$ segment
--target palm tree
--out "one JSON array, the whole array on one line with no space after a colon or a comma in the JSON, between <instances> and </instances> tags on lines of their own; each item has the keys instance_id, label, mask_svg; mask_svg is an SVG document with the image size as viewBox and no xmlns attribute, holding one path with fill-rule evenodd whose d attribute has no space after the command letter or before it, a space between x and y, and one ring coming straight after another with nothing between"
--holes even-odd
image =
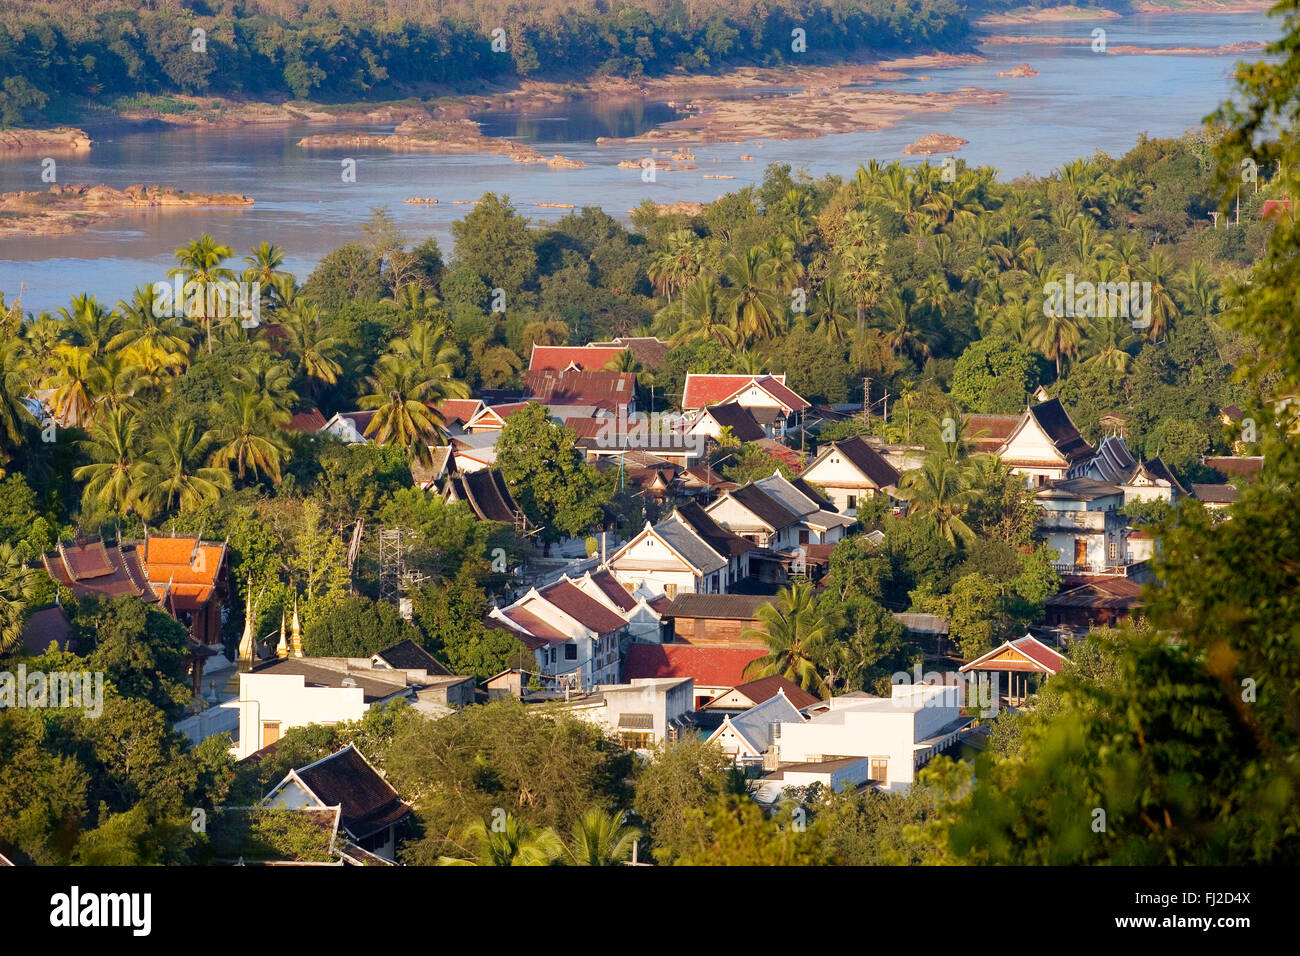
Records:
<instances>
[{"instance_id":1,"label":"palm tree","mask_svg":"<svg viewBox=\"0 0 1300 956\"><path fill-rule=\"evenodd\" d=\"M140 509L147 517L178 506L182 512L218 500L221 491L232 487L231 475L225 468L205 467L203 462L212 443L210 436L198 433L196 425L189 420L175 420L154 434L149 443L149 453L140 470L141 493L138 497Z\"/></svg>"},{"instance_id":2,"label":"palm tree","mask_svg":"<svg viewBox=\"0 0 1300 956\"><path fill-rule=\"evenodd\" d=\"M972 541L976 535L963 519L971 499L971 494L966 486L959 463L946 455L934 454L928 456L920 467L905 472L900 481L898 495L909 502L909 514L928 516L934 521L942 537L953 545Z\"/></svg>"},{"instance_id":3,"label":"palm tree","mask_svg":"<svg viewBox=\"0 0 1300 956\"><path fill-rule=\"evenodd\" d=\"M737 329L745 339L767 338L776 334L785 305L777 290L773 264L761 247L754 247L741 255L731 254L723 260L722 273L728 284L722 289L721 298L725 314L734 317Z\"/></svg>"},{"instance_id":4,"label":"palm tree","mask_svg":"<svg viewBox=\"0 0 1300 956\"><path fill-rule=\"evenodd\" d=\"M35 570L25 567L15 546L9 542L0 542L0 655L17 646L21 638L26 612L35 597L37 574Z\"/></svg>"},{"instance_id":5,"label":"palm tree","mask_svg":"<svg viewBox=\"0 0 1300 956\"><path fill-rule=\"evenodd\" d=\"M66 326L65 335L69 336L74 344L83 348L93 357L101 356L117 332L121 320L115 313L104 309L96 297L82 293L71 300L72 309L62 308L58 312L63 318Z\"/></svg>"},{"instance_id":6,"label":"palm tree","mask_svg":"<svg viewBox=\"0 0 1300 956\"><path fill-rule=\"evenodd\" d=\"M399 288L392 296L381 299L381 303L394 305L403 312L422 313L434 308L440 301L439 296L431 289L427 289L418 282L410 281Z\"/></svg>"},{"instance_id":7,"label":"palm tree","mask_svg":"<svg viewBox=\"0 0 1300 956\"><path fill-rule=\"evenodd\" d=\"M292 386L293 373L288 363L277 358L267 350L255 354L246 364L234 369L234 380L237 385L254 393L278 410L289 411L294 408L298 397Z\"/></svg>"},{"instance_id":8,"label":"palm tree","mask_svg":"<svg viewBox=\"0 0 1300 956\"><path fill-rule=\"evenodd\" d=\"M61 427L82 427L93 417L95 404L93 394L95 371L93 356L89 349L73 345L61 345L56 349L55 356L56 367L48 383L53 390L50 400L52 404L55 419Z\"/></svg>"},{"instance_id":9,"label":"palm tree","mask_svg":"<svg viewBox=\"0 0 1300 956\"><path fill-rule=\"evenodd\" d=\"M591 808L575 823L570 840L565 850L565 861L571 866L615 866L624 863L631 855L633 847L642 835L641 830L623 825L623 813L616 811L607 813L597 808Z\"/></svg>"},{"instance_id":10,"label":"palm tree","mask_svg":"<svg viewBox=\"0 0 1300 956\"><path fill-rule=\"evenodd\" d=\"M895 355L907 355L919 363L930 356L931 348L928 335L912 322L913 293L910 289L894 290L884 299L880 306L881 316L880 326L884 332L886 341Z\"/></svg>"},{"instance_id":11,"label":"palm tree","mask_svg":"<svg viewBox=\"0 0 1300 956\"><path fill-rule=\"evenodd\" d=\"M241 481L250 470L255 478L260 474L268 475L277 485L281 478L281 465L289 453L288 445L277 431L289 421L290 415L253 390L240 388L226 394L223 401L214 407L214 414L227 416L211 431L211 438L218 445L210 455L209 464L234 465L237 476Z\"/></svg>"},{"instance_id":12,"label":"palm tree","mask_svg":"<svg viewBox=\"0 0 1300 956\"><path fill-rule=\"evenodd\" d=\"M1181 275L1179 284L1183 292L1181 297L1188 312L1203 320L1207 320L1218 311L1220 300L1220 285L1213 271L1198 259Z\"/></svg>"},{"instance_id":13,"label":"palm tree","mask_svg":"<svg viewBox=\"0 0 1300 956\"><path fill-rule=\"evenodd\" d=\"M1133 334L1131 320L1117 315L1108 315L1089 322L1083 365L1109 369L1126 374L1132 366L1134 360L1130 350L1140 340Z\"/></svg>"},{"instance_id":14,"label":"palm tree","mask_svg":"<svg viewBox=\"0 0 1300 956\"><path fill-rule=\"evenodd\" d=\"M438 865L497 866L549 866L563 854L564 846L558 835L551 828L536 829L507 813L499 828L478 819L465 828L465 839L475 846L476 851L474 857L461 859L448 857L439 857Z\"/></svg>"},{"instance_id":15,"label":"palm tree","mask_svg":"<svg viewBox=\"0 0 1300 956\"><path fill-rule=\"evenodd\" d=\"M242 280L248 283L259 283L259 293L265 295L270 299L275 295L281 279L291 275L286 271L281 269L285 258L282 250L278 246L263 242L251 249L249 255L244 258L247 268L243 271Z\"/></svg>"},{"instance_id":16,"label":"palm tree","mask_svg":"<svg viewBox=\"0 0 1300 956\"><path fill-rule=\"evenodd\" d=\"M858 244L845 244L837 246L836 252L840 262L840 275L844 290L856 304L858 321L863 321L867 311L875 305L884 287L884 275L883 262L885 247L883 240Z\"/></svg>"},{"instance_id":17,"label":"palm tree","mask_svg":"<svg viewBox=\"0 0 1300 956\"><path fill-rule=\"evenodd\" d=\"M1055 362L1057 379L1061 378L1063 358L1077 355L1082 338L1082 331L1079 319L1065 314L1065 310L1054 310L1049 314L1039 313L1035 318L1035 323L1030 331L1029 338L1033 348L1037 349L1044 357Z\"/></svg>"},{"instance_id":18,"label":"palm tree","mask_svg":"<svg viewBox=\"0 0 1300 956\"><path fill-rule=\"evenodd\" d=\"M125 514L134 508L136 504L142 467L140 459L142 447L137 420L134 412L124 406L108 409L91 428L88 440L80 443L94 463L74 469L73 478L84 483L83 502L88 505L92 502L105 510Z\"/></svg>"},{"instance_id":19,"label":"palm tree","mask_svg":"<svg viewBox=\"0 0 1300 956\"><path fill-rule=\"evenodd\" d=\"M1150 283L1149 320L1148 334L1152 340L1158 339L1172 324L1179 314L1178 308L1171 294L1176 283L1172 265L1166 256L1158 250L1154 250L1140 274L1143 280Z\"/></svg>"},{"instance_id":20,"label":"palm tree","mask_svg":"<svg viewBox=\"0 0 1300 956\"><path fill-rule=\"evenodd\" d=\"M293 359L296 373L306 380L309 391L314 391L315 383L335 384L342 371L338 358L340 353L336 339L322 329L319 307L296 301L283 311L280 317L280 325L286 336L286 351Z\"/></svg>"},{"instance_id":21,"label":"palm tree","mask_svg":"<svg viewBox=\"0 0 1300 956\"><path fill-rule=\"evenodd\" d=\"M852 321L846 310L848 305L837 282L828 278L814 293L809 322L815 333L825 338L827 342L844 346L848 339Z\"/></svg>"},{"instance_id":22,"label":"palm tree","mask_svg":"<svg viewBox=\"0 0 1300 956\"><path fill-rule=\"evenodd\" d=\"M216 284L233 281L235 276L232 270L221 265L235 253L231 247L221 244L205 233L200 238L174 250L179 265L169 271L168 276L181 276L183 280L183 294L185 298L185 312L189 317L199 319L206 333L208 354L212 352L211 324L214 317L208 307L208 290Z\"/></svg>"},{"instance_id":23,"label":"palm tree","mask_svg":"<svg viewBox=\"0 0 1300 956\"><path fill-rule=\"evenodd\" d=\"M743 671L748 680L779 674L797 683L806 690L826 697L829 691L813 660L829 636L830 630L828 623L817 607L811 584L796 583L780 591L776 604L762 606L755 615L762 628L746 627L742 633L743 638L762 640L769 649L767 654L750 662Z\"/></svg>"},{"instance_id":24,"label":"palm tree","mask_svg":"<svg viewBox=\"0 0 1300 956\"><path fill-rule=\"evenodd\" d=\"M674 290L688 286L699 275L703 260L701 244L698 236L692 230L674 230L665 237L663 246L653 257L647 267L647 276L658 294L666 295L670 308Z\"/></svg>"},{"instance_id":25,"label":"palm tree","mask_svg":"<svg viewBox=\"0 0 1300 956\"><path fill-rule=\"evenodd\" d=\"M446 396L432 397L434 382L425 376L414 360L389 353L380 357L368 381L374 391L358 400L361 408L376 410L364 434L380 445L396 444L405 449L412 460L422 463L431 461L430 445L442 443L443 435L437 415L430 406Z\"/></svg>"},{"instance_id":26,"label":"palm tree","mask_svg":"<svg viewBox=\"0 0 1300 956\"><path fill-rule=\"evenodd\" d=\"M734 318L726 315L721 299L721 291L715 279L710 276L701 276L688 286L682 298L681 323L671 337L673 345L696 339L713 339L730 348L737 346L738 337L734 324Z\"/></svg>"},{"instance_id":27,"label":"palm tree","mask_svg":"<svg viewBox=\"0 0 1300 956\"><path fill-rule=\"evenodd\" d=\"M138 365L149 375L156 376L163 371L181 371L189 362L191 330L182 315L175 311L171 316L156 316L153 309L154 295L150 288L137 286L133 291L131 299L118 301L117 310L122 318L123 329L108 342L109 350L120 351L134 364Z\"/></svg>"},{"instance_id":28,"label":"palm tree","mask_svg":"<svg viewBox=\"0 0 1300 956\"><path fill-rule=\"evenodd\" d=\"M0 467L8 461L9 455L21 448L25 442L24 425L33 422L31 413L21 400L26 396L29 386L27 375L30 365L28 358L24 355L21 341L7 336L0 339Z\"/></svg>"}]
</instances>

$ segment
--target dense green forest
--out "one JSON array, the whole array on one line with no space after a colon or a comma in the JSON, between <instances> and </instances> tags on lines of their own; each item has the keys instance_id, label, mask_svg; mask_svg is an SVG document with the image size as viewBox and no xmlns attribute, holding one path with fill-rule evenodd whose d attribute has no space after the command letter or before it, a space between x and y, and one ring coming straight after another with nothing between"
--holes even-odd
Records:
<instances>
[{"instance_id":1,"label":"dense green forest","mask_svg":"<svg viewBox=\"0 0 1300 956\"><path fill-rule=\"evenodd\" d=\"M543 4L472 1L434 5L402 2L349 3L336 0L284 3L267 0L188 0L176 3L80 3L16 0L0 9L0 125L44 121L84 104L169 106L158 95L185 93L256 99L298 98L329 102L370 101L478 88L486 81L509 82L524 78L580 79L600 74L627 77L681 70L704 73L737 64L774 65L800 58L825 61L857 54L962 47L970 30L958 0L777 0L773 2L722 3L718 0ZM794 53L792 31L802 29L806 52Z\"/></svg>"}]
</instances>

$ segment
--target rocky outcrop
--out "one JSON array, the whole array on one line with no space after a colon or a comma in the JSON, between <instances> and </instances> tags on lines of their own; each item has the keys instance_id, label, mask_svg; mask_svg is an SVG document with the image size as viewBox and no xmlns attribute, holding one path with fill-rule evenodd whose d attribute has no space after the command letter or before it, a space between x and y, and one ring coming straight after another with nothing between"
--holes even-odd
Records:
<instances>
[{"instance_id":1,"label":"rocky outcrop","mask_svg":"<svg viewBox=\"0 0 1300 956\"><path fill-rule=\"evenodd\" d=\"M252 206L255 200L242 194L210 194L190 193L175 188L155 185L133 185L120 190L104 185L52 185L49 190L0 193L0 234L64 235L135 209L152 208L195 208Z\"/></svg>"},{"instance_id":2,"label":"rocky outcrop","mask_svg":"<svg viewBox=\"0 0 1300 956\"><path fill-rule=\"evenodd\" d=\"M1034 77L1039 75L1038 71L1032 68L1029 64L1025 63L1006 71L998 71L998 76L1002 77L1019 78Z\"/></svg>"},{"instance_id":3,"label":"rocky outcrop","mask_svg":"<svg viewBox=\"0 0 1300 956\"><path fill-rule=\"evenodd\" d=\"M0 153L25 152L79 152L89 150L93 142L84 130L68 127L61 127L56 129L44 130L12 129L0 130Z\"/></svg>"},{"instance_id":4,"label":"rocky outcrop","mask_svg":"<svg viewBox=\"0 0 1300 956\"><path fill-rule=\"evenodd\" d=\"M969 142L965 139L947 134L932 133L925 136L904 148L903 153L910 155L923 154L928 156L937 153L954 153Z\"/></svg>"}]
</instances>

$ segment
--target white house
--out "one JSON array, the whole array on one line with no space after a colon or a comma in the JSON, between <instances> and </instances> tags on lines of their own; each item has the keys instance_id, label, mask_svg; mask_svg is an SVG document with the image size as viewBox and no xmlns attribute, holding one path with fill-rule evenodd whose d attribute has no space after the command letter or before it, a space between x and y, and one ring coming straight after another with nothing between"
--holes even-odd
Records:
<instances>
[{"instance_id":1,"label":"white house","mask_svg":"<svg viewBox=\"0 0 1300 956\"><path fill-rule=\"evenodd\" d=\"M680 593L725 593L736 581L749 576L749 554L755 546L726 529L696 504L690 503L678 508L656 525L649 524L609 558L608 566L615 578L628 589L674 598Z\"/></svg>"},{"instance_id":2,"label":"white house","mask_svg":"<svg viewBox=\"0 0 1300 956\"><path fill-rule=\"evenodd\" d=\"M743 765L760 765L774 770L780 760L782 723L802 723L806 718L785 696L782 688L774 696L737 715L727 715L720 726L707 738L707 742L715 743L737 763Z\"/></svg>"},{"instance_id":3,"label":"white house","mask_svg":"<svg viewBox=\"0 0 1300 956\"><path fill-rule=\"evenodd\" d=\"M821 496L805 482L799 478L794 482L787 480L778 469L769 477L755 481L754 485L787 509L798 516L797 544L835 544L844 537L848 529L856 523L855 518L837 512L831 502Z\"/></svg>"},{"instance_id":4,"label":"white house","mask_svg":"<svg viewBox=\"0 0 1300 956\"><path fill-rule=\"evenodd\" d=\"M785 375L707 374L688 373L683 392L681 407L685 412L696 412L711 406L734 403L744 407L770 438L782 436L798 415L810 408L811 404L785 385Z\"/></svg>"},{"instance_id":5,"label":"white house","mask_svg":"<svg viewBox=\"0 0 1300 956\"><path fill-rule=\"evenodd\" d=\"M371 409L362 411L339 412L332 416L320 430L350 444L361 443L369 441L365 434L366 429L369 425L375 413Z\"/></svg>"},{"instance_id":6,"label":"white house","mask_svg":"<svg viewBox=\"0 0 1300 956\"><path fill-rule=\"evenodd\" d=\"M815 763L843 758L868 758L869 778L886 791L904 791L910 787L919 768L957 739L960 730L971 721L961 715L962 686L933 684L895 684L890 698L850 696L831 698L828 708L804 720L781 722L779 758L783 764Z\"/></svg>"},{"instance_id":7,"label":"white house","mask_svg":"<svg viewBox=\"0 0 1300 956\"><path fill-rule=\"evenodd\" d=\"M239 739L235 747L235 759L243 759L278 740L288 729L316 724L330 725L360 719L371 705L399 699L416 700L416 689L405 682L405 675L358 674L313 664L310 658L289 658L271 662L239 675Z\"/></svg>"},{"instance_id":8,"label":"white house","mask_svg":"<svg viewBox=\"0 0 1300 956\"><path fill-rule=\"evenodd\" d=\"M573 699L559 706L565 711L600 726L618 738L625 748L640 751L652 751L661 741L678 739L683 734L693 732L694 690L693 679L688 678L649 678L635 679L628 683L596 686L587 696Z\"/></svg>"},{"instance_id":9,"label":"white house","mask_svg":"<svg viewBox=\"0 0 1300 956\"><path fill-rule=\"evenodd\" d=\"M847 515L855 515L859 501L893 493L900 479L900 473L861 437L854 437L830 443L802 473L802 479L822 489L839 511Z\"/></svg>"},{"instance_id":10,"label":"white house","mask_svg":"<svg viewBox=\"0 0 1300 956\"><path fill-rule=\"evenodd\" d=\"M342 849L345 856L372 855L381 861L394 862L398 827L410 816L410 807L403 802L397 792L354 746L350 744L345 748L302 768L291 770L263 800L265 806L292 809L340 809L339 824L346 842ZM349 852L353 847L361 849L363 855Z\"/></svg>"},{"instance_id":11,"label":"white house","mask_svg":"<svg viewBox=\"0 0 1300 956\"><path fill-rule=\"evenodd\" d=\"M1078 574L1114 572L1132 563L1126 548L1127 518L1118 512L1125 502L1125 490L1119 486L1089 478L1076 478L1049 483L1035 494L1042 510L1038 528L1045 534L1047 544L1059 552L1057 569L1063 573Z\"/></svg>"}]
</instances>

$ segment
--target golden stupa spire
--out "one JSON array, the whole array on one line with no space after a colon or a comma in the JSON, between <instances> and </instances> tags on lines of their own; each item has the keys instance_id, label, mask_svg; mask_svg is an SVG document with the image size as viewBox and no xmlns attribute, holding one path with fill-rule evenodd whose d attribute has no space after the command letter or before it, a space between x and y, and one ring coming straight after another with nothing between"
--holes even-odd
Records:
<instances>
[{"instance_id":1,"label":"golden stupa spire","mask_svg":"<svg viewBox=\"0 0 1300 956\"><path fill-rule=\"evenodd\" d=\"M290 653L290 649L287 637L285 616L282 609L282 616L280 632L280 638L276 648L277 657L281 659L287 658Z\"/></svg>"},{"instance_id":2,"label":"golden stupa spire","mask_svg":"<svg viewBox=\"0 0 1300 956\"><path fill-rule=\"evenodd\" d=\"M248 580L246 595L246 605L244 630L239 644L237 662L239 671L245 671L250 670L255 660L255 645L253 633L255 624L254 617L251 575Z\"/></svg>"},{"instance_id":3,"label":"golden stupa spire","mask_svg":"<svg viewBox=\"0 0 1300 956\"><path fill-rule=\"evenodd\" d=\"M302 634L299 616L297 595L295 593L295 601L292 621L291 642L291 655L295 658L302 658L305 656L303 646Z\"/></svg>"}]
</instances>

